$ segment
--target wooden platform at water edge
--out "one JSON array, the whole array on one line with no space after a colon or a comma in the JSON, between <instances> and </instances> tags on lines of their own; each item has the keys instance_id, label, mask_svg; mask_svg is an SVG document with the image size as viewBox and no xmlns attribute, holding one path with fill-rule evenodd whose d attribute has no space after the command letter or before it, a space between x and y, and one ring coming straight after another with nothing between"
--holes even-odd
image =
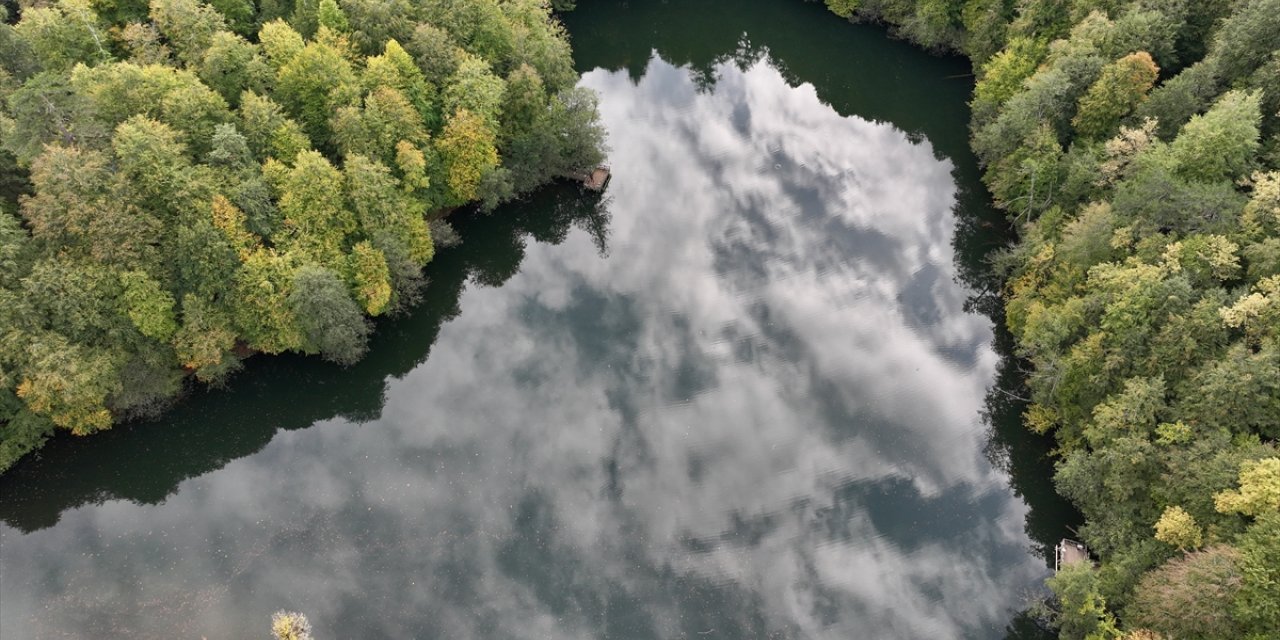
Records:
<instances>
[{"instance_id":1,"label":"wooden platform at water edge","mask_svg":"<svg viewBox=\"0 0 1280 640\"><path fill-rule=\"evenodd\" d=\"M1088 550L1084 544L1076 541L1064 538L1059 542L1055 548L1055 573L1064 567L1081 562L1090 562Z\"/></svg>"},{"instance_id":2,"label":"wooden platform at water edge","mask_svg":"<svg viewBox=\"0 0 1280 640\"><path fill-rule=\"evenodd\" d=\"M583 184L587 189L595 191L600 191L604 189L611 177L611 171L609 166L605 165L601 165L592 170L590 173L585 173L579 176Z\"/></svg>"}]
</instances>

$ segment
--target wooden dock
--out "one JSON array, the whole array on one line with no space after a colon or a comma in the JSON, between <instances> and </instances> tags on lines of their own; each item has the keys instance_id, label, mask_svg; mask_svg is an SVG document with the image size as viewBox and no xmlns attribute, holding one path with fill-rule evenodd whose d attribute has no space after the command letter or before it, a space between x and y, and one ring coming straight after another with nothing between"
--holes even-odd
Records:
<instances>
[{"instance_id":1,"label":"wooden dock","mask_svg":"<svg viewBox=\"0 0 1280 640\"><path fill-rule=\"evenodd\" d=\"M1083 562L1090 562L1089 552L1084 544L1076 541L1064 538L1059 542L1055 548L1055 572L1060 571L1064 567Z\"/></svg>"},{"instance_id":2,"label":"wooden dock","mask_svg":"<svg viewBox=\"0 0 1280 640\"><path fill-rule=\"evenodd\" d=\"M608 183L611 177L611 169L606 165L602 165L597 167L587 174L581 176L582 183L587 189L595 191L602 191Z\"/></svg>"}]
</instances>

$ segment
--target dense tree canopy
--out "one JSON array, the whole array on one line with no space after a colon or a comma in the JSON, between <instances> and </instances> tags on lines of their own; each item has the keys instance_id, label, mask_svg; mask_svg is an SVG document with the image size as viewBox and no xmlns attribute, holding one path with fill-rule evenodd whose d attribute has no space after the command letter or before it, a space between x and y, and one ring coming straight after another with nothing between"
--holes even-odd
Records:
<instances>
[{"instance_id":1,"label":"dense tree canopy","mask_svg":"<svg viewBox=\"0 0 1280 640\"><path fill-rule=\"evenodd\" d=\"M1055 578L1062 638L1164 637L1273 639L1280 630L1280 457L1275 444L1280 435L1280 0L1110 0L825 0L833 12L856 19L885 21L901 35L931 48L959 50L972 58L978 78L973 101L972 141L997 204L1017 223L1021 240L997 261L1007 277L1007 323L1033 367L1028 427L1055 435L1059 444L1058 490L1078 505L1088 522L1080 533L1102 560L1097 570L1074 569Z\"/></svg>"},{"instance_id":2,"label":"dense tree canopy","mask_svg":"<svg viewBox=\"0 0 1280 640\"><path fill-rule=\"evenodd\" d=\"M578 91L565 33L543 0L303 0L290 4L262 0L55 0L0 7L0 306L0 472L58 428L87 435L121 419L154 411L179 392L188 376L213 384L224 379L247 353L300 351L348 365L363 355L372 317L394 312L413 299L435 249L427 219L474 200L491 206L551 180L600 163L603 137L591 95Z\"/></svg>"}]
</instances>

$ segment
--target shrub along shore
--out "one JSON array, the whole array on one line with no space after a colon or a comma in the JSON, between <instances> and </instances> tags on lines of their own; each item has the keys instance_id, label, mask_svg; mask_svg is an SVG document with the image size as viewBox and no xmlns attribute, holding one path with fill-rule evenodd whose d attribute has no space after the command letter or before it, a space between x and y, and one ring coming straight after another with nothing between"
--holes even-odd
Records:
<instances>
[{"instance_id":1,"label":"shrub along shore","mask_svg":"<svg viewBox=\"0 0 1280 640\"><path fill-rule=\"evenodd\" d=\"M417 299L436 246L432 235L453 235L439 213L474 202L489 209L558 177L580 173L602 161L603 137L593 93L578 88L566 33L542 0L211 0L24 0L0 5L0 393L0 472L39 445L58 428L85 435L163 408L191 377L212 385L225 379L248 353L308 352L345 365L363 357L372 318L403 310Z\"/></svg>"},{"instance_id":2,"label":"shrub along shore","mask_svg":"<svg viewBox=\"0 0 1280 640\"><path fill-rule=\"evenodd\" d=\"M884 21L898 35L933 50L959 52L971 59L978 81L972 101L971 141L995 202L1017 226L1019 241L995 261L1005 279L1006 319L1022 356L1033 366L1026 426L1057 438L1056 486L1087 518L1080 534L1099 558L1098 566L1077 565L1049 581L1059 600L1052 615L1063 639L1275 639L1280 635L1280 288L1280 0L825 0L831 11L853 20Z\"/></svg>"}]
</instances>

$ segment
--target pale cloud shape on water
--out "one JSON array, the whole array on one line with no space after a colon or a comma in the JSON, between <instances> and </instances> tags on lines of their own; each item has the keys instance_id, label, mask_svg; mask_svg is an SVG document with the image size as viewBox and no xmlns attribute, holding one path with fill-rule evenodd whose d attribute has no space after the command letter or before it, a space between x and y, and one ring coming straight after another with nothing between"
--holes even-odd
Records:
<instances>
[{"instance_id":1,"label":"pale cloud shape on water","mask_svg":"<svg viewBox=\"0 0 1280 640\"><path fill-rule=\"evenodd\" d=\"M807 85L793 87L764 59L744 69L721 64L714 90L698 92L687 71L654 59L639 84L622 72L593 71L582 83L599 91L613 149L609 256L601 258L587 234L574 231L561 246L530 245L520 271L501 288L470 287L424 364L388 385L380 419L360 426L336 419L278 435L264 450L185 483L160 506L113 501L68 511L56 526L26 536L1 524L5 639L118 629L136 637L261 635L271 610L303 609L326 637L558 638L643 637L742 637L769 630L805 638L995 637L1022 594L1045 574L1021 528L1026 508L983 456L982 402L997 365L987 320L961 310L966 294L951 263L955 191L950 162L890 125L840 116Z\"/></svg>"}]
</instances>

